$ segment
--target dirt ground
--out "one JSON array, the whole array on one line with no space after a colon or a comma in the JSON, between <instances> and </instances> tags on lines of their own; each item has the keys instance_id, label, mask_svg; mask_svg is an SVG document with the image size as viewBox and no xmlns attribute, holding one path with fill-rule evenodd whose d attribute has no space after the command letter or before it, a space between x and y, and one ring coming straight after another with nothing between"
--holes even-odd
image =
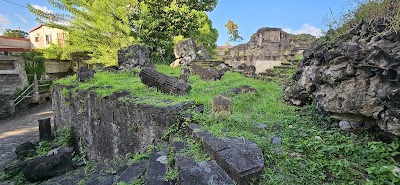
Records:
<instances>
[{"instance_id":1,"label":"dirt ground","mask_svg":"<svg viewBox=\"0 0 400 185\"><path fill-rule=\"evenodd\" d=\"M9 163L16 159L16 156L14 152L15 148L20 144L24 142L29 141L33 142L39 139L38 121L39 119L52 118L52 124L53 122L53 113L51 103L50 101L43 104L34 107L21 114L17 115L5 120L0 120L0 171L4 169Z\"/></svg>"}]
</instances>

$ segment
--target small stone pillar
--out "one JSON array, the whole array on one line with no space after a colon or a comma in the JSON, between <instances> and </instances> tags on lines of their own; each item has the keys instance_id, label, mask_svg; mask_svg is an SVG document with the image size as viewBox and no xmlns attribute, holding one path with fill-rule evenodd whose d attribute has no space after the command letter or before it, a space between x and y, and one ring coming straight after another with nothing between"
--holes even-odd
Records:
<instances>
[{"instance_id":1,"label":"small stone pillar","mask_svg":"<svg viewBox=\"0 0 400 185\"><path fill-rule=\"evenodd\" d=\"M36 72L34 75L34 80L33 91L34 89L33 94L38 95L39 93L39 86Z\"/></svg>"},{"instance_id":2,"label":"small stone pillar","mask_svg":"<svg viewBox=\"0 0 400 185\"><path fill-rule=\"evenodd\" d=\"M8 106L8 110L9 114L14 115L15 111L15 105L13 100L11 100L7 103L10 104Z\"/></svg>"},{"instance_id":3,"label":"small stone pillar","mask_svg":"<svg viewBox=\"0 0 400 185\"><path fill-rule=\"evenodd\" d=\"M51 131L51 118L46 118L48 119L44 119L38 120L39 124L39 137L40 141L49 141L53 140L53 139Z\"/></svg>"}]
</instances>

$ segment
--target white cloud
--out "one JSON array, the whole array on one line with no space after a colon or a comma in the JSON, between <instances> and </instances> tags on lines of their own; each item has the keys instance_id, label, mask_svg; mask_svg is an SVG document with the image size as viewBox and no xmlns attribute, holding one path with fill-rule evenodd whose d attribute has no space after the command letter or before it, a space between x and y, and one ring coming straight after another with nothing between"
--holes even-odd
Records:
<instances>
[{"instance_id":1,"label":"white cloud","mask_svg":"<svg viewBox=\"0 0 400 185\"><path fill-rule=\"evenodd\" d=\"M40 10L46 13L55 13L53 11L47 8L47 6L32 5L33 8Z\"/></svg>"},{"instance_id":2,"label":"white cloud","mask_svg":"<svg viewBox=\"0 0 400 185\"><path fill-rule=\"evenodd\" d=\"M12 22L6 17L0 14L0 24L8 24Z\"/></svg>"},{"instance_id":3,"label":"white cloud","mask_svg":"<svg viewBox=\"0 0 400 185\"><path fill-rule=\"evenodd\" d=\"M14 15L18 16L21 20L21 21L27 24L29 22L21 16L22 15L16 14Z\"/></svg>"},{"instance_id":4,"label":"white cloud","mask_svg":"<svg viewBox=\"0 0 400 185\"><path fill-rule=\"evenodd\" d=\"M295 30L288 28L282 30L288 33L297 34L309 34L315 36L319 38L319 37L323 36L323 32L322 29L320 29L314 26L307 23L303 25L299 30Z\"/></svg>"},{"instance_id":5,"label":"white cloud","mask_svg":"<svg viewBox=\"0 0 400 185\"><path fill-rule=\"evenodd\" d=\"M3 35L4 30L5 32L5 26L3 25L9 24L12 22L6 17L0 14L0 36Z\"/></svg>"}]
</instances>

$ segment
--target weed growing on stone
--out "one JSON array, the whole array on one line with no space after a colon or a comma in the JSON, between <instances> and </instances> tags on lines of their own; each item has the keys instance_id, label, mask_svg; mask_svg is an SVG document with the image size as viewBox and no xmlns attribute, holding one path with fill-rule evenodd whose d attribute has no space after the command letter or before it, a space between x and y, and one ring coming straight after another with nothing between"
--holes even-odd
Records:
<instances>
[{"instance_id":1,"label":"weed growing on stone","mask_svg":"<svg viewBox=\"0 0 400 185\"><path fill-rule=\"evenodd\" d=\"M52 148L51 142L45 141L41 141L38 146L36 150L39 156L43 156L47 155L47 154Z\"/></svg>"},{"instance_id":2,"label":"weed growing on stone","mask_svg":"<svg viewBox=\"0 0 400 185\"><path fill-rule=\"evenodd\" d=\"M55 134L55 140L61 148L62 147L68 147L72 146L74 141L74 137L73 130L71 126L66 126L58 128Z\"/></svg>"}]
</instances>

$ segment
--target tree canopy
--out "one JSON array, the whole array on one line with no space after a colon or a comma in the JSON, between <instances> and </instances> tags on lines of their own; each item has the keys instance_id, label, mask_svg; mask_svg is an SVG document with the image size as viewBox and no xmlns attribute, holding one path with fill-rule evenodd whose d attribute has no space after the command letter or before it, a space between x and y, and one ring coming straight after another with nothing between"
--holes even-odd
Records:
<instances>
[{"instance_id":1,"label":"tree canopy","mask_svg":"<svg viewBox=\"0 0 400 185\"><path fill-rule=\"evenodd\" d=\"M234 21L230 20L229 20L225 26L226 27L228 31L229 41L234 41L232 42L243 40L243 39L239 34L238 28L239 28L237 24Z\"/></svg>"},{"instance_id":2,"label":"tree canopy","mask_svg":"<svg viewBox=\"0 0 400 185\"><path fill-rule=\"evenodd\" d=\"M18 38L26 38L28 35L28 33L24 31L20 30L18 30L6 29L4 33L3 34L4 36Z\"/></svg>"},{"instance_id":3,"label":"tree canopy","mask_svg":"<svg viewBox=\"0 0 400 185\"><path fill-rule=\"evenodd\" d=\"M69 13L68 14L48 13L34 8L28 4L28 8L36 15L39 22L45 25L62 29L69 33L67 46L63 49L69 52L85 52L90 53L91 59L88 63L102 63L106 65L117 65L117 52L120 48L128 46L134 43L142 43L148 46L152 52L151 57L154 62L162 60L169 62L173 61L173 39L178 36L182 36L186 38L193 38L199 45L203 45L208 51L212 51L216 47L215 43L218 37L218 31L212 27L212 23L205 12L214 10L218 0L173 0L169 1L161 0L51 0L46 0L55 7Z\"/></svg>"}]
</instances>

